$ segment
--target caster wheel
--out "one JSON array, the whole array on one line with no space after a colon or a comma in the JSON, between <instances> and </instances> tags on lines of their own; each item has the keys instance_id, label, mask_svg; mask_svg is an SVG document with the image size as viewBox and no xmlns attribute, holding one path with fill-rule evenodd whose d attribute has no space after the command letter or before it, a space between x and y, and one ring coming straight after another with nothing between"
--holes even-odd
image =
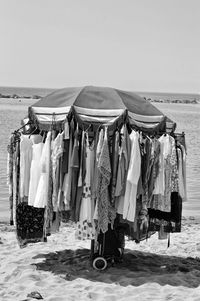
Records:
<instances>
[{"instance_id":1,"label":"caster wheel","mask_svg":"<svg viewBox=\"0 0 200 301\"><path fill-rule=\"evenodd\" d=\"M97 270L102 270L106 269L107 265L107 261L102 257L98 257L94 259L93 264L93 268Z\"/></svg>"}]
</instances>

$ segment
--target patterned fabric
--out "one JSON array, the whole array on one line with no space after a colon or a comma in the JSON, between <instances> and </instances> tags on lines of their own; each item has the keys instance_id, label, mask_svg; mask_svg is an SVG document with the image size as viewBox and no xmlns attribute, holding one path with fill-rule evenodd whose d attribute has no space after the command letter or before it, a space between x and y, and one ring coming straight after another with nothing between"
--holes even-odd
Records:
<instances>
[{"instance_id":1,"label":"patterned fabric","mask_svg":"<svg viewBox=\"0 0 200 301\"><path fill-rule=\"evenodd\" d=\"M131 145L130 137L128 134L127 127L125 126L123 126L120 132L121 141L121 145L119 149L119 158L118 169L116 186L115 193L116 198L125 194L126 180L128 169L130 159Z\"/></svg>"},{"instance_id":2,"label":"patterned fabric","mask_svg":"<svg viewBox=\"0 0 200 301\"><path fill-rule=\"evenodd\" d=\"M32 243L44 241L45 239L43 228L44 224L44 209L42 208L37 208L27 205L29 204L23 203L19 203L16 208L16 231L17 237L20 247L25 247L28 243Z\"/></svg>"},{"instance_id":3,"label":"patterned fabric","mask_svg":"<svg viewBox=\"0 0 200 301\"><path fill-rule=\"evenodd\" d=\"M177 192L178 190L178 177L177 160L176 153L175 142L174 138L169 135L163 135L160 139L161 143L163 143L163 148L161 153L163 165L162 164L159 172L164 174L163 175L163 181L164 189L163 193L155 193L149 207L153 209L154 209L166 212L170 212L171 210L171 193L173 192Z\"/></svg>"},{"instance_id":4,"label":"patterned fabric","mask_svg":"<svg viewBox=\"0 0 200 301\"><path fill-rule=\"evenodd\" d=\"M119 133L120 132L116 131L113 136L112 149L111 160L112 166L112 170L111 187L111 204L114 204L115 202L115 195L117 180L118 165L119 161Z\"/></svg>"},{"instance_id":5,"label":"patterned fabric","mask_svg":"<svg viewBox=\"0 0 200 301\"><path fill-rule=\"evenodd\" d=\"M177 233L181 232L181 223L177 223L170 221L160 220L155 218L150 220L149 225L148 231L152 232L153 231L159 232L162 229L163 232L170 233Z\"/></svg>"},{"instance_id":6,"label":"patterned fabric","mask_svg":"<svg viewBox=\"0 0 200 301\"><path fill-rule=\"evenodd\" d=\"M86 221L82 222L77 222L76 226L76 230L75 235L76 239L82 240L86 240L88 239L92 240L95 239L95 231L93 226L92 223L88 222L89 221Z\"/></svg>"},{"instance_id":7,"label":"patterned fabric","mask_svg":"<svg viewBox=\"0 0 200 301\"><path fill-rule=\"evenodd\" d=\"M174 138L170 136L172 150L171 155L170 161L171 169L171 184L172 182L171 191L173 192L177 192L179 191L178 182L178 167L177 158L176 147Z\"/></svg>"},{"instance_id":8,"label":"patterned fabric","mask_svg":"<svg viewBox=\"0 0 200 301\"><path fill-rule=\"evenodd\" d=\"M52 200L53 190L53 186L52 169L52 163L50 159L49 166L49 175L48 192L47 203L45 208L44 215L44 234L46 238L46 235L51 233L52 224L53 218L53 204ZM49 151L51 152L51 150ZM51 157L51 153L50 154Z\"/></svg>"},{"instance_id":9,"label":"patterned fabric","mask_svg":"<svg viewBox=\"0 0 200 301\"><path fill-rule=\"evenodd\" d=\"M153 139L152 140L152 162L149 174L148 189L148 200L150 200L152 199L153 191L155 186L155 182L159 172L159 161L160 149L160 145L159 141L155 138Z\"/></svg>"},{"instance_id":10,"label":"patterned fabric","mask_svg":"<svg viewBox=\"0 0 200 301\"><path fill-rule=\"evenodd\" d=\"M169 154L165 159L165 188L164 197L161 196L161 205L162 211L169 212L170 212L171 208L171 203L170 199L172 186L171 177L172 172L171 165L171 157Z\"/></svg>"},{"instance_id":11,"label":"patterned fabric","mask_svg":"<svg viewBox=\"0 0 200 301\"><path fill-rule=\"evenodd\" d=\"M59 161L63 154L64 148L64 141L63 143L64 132L60 133L58 133L57 137L52 141L51 146L52 151L51 152L52 170L53 188L53 194L52 198L54 210L56 211L58 207L58 191L59 181L58 181L60 169L59 171Z\"/></svg>"},{"instance_id":12,"label":"patterned fabric","mask_svg":"<svg viewBox=\"0 0 200 301\"><path fill-rule=\"evenodd\" d=\"M149 231L160 231L161 226L163 226L165 232L180 232L181 230L182 207L182 199L178 193L176 192L172 192L171 195L171 208L170 212L164 212L159 210L149 209L148 208L149 219L150 217Z\"/></svg>"},{"instance_id":13,"label":"patterned fabric","mask_svg":"<svg viewBox=\"0 0 200 301\"><path fill-rule=\"evenodd\" d=\"M108 229L108 225L109 223L113 224L116 216L116 212L115 210L110 204L108 189L109 183L110 185L111 173L110 156L109 151L107 133L107 128L105 128L104 138L102 147L99 158L98 165L98 184L97 189L98 219L97 228L100 233L100 229L104 234Z\"/></svg>"},{"instance_id":14,"label":"patterned fabric","mask_svg":"<svg viewBox=\"0 0 200 301\"><path fill-rule=\"evenodd\" d=\"M75 219L76 201L76 197L78 181L80 164L79 150L80 150L79 132L78 129L77 129L74 134L74 143L71 158L71 190L70 207L72 215L72 219L74 220Z\"/></svg>"},{"instance_id":15,"label":"patterned fabric","mask_svg":"<svg viewBox=\"0 0 200 301\"><path fill-rule=\"evenodd\" d=\"M150 138L146 137L144 139L143 136L141 140L140 138L141 157L141 166L142 184L144 193L143 196L143 203L147 204L148 202L148 185L151 168L153 164L152 144L152 142Z\"/></svg>"}]
</instances>

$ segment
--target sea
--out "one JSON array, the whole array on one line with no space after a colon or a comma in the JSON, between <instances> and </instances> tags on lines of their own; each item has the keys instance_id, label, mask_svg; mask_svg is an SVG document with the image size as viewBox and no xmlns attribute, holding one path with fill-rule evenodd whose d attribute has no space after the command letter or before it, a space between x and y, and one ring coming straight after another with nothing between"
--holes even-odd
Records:
<instances>
[{"instance_id":1,"label":"sea","mask_svg":"<svg viewBox=\"0 0 200 301\"><path fill-rule=\"evenodd\" d=\"M200 107L199 94L167 93L145 92L138 92L136 93L147 99L160 110L177 124L176 132L185 133L187 149L187 191L188 201L183 203L183 216L200 216L200 134ZM4 87L0 87L0 159L0 221L9 222L9 204L8 197L7 174L7 146L9 142L9 138L12 132L21 127L21 120L27 116L28 108L31 104L38 100L33 98L43 97L56 89L42 88ZM182 100L188 103L176 103ZM194 101L198 103L191 103ZM14 101L12 97L15 97Z\"/></svg>"}]
</instances>

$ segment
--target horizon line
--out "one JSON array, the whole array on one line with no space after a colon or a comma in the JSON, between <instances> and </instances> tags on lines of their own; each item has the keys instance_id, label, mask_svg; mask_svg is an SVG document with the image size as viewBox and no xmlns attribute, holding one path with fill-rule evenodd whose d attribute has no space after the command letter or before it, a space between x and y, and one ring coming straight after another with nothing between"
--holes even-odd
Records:
<instances>
[{"instance_id":1,"label":"horizon line","mask_svg":"<svg viewBox=\"0 0 200 301\"><path fill-rule=\"evenodd\" d=\"M200 92L181 92L171 91L169 92L157 90L158 91L152 91L142 90L144 91L138 90L130 90L124 89L124 91L128 91L138 93L154 93L171 94L179 94L186 95L184 94L193 95L200 95ZM42 87L30 86L0 86L0 88L16 88L37 89L55 90L60 89L67 88L68 86L63 87L63 88ZM73 86L69 86L70 87L80 87L75 85ZM86 86L90 86L90 85L83 85L82 87ZM118 89L119 88L113 87L110 88ZM92 85L91 86L95 86L96 85ZM101 87L105 87L107 86L103 86Z\"/></svg>"}]
</instances>

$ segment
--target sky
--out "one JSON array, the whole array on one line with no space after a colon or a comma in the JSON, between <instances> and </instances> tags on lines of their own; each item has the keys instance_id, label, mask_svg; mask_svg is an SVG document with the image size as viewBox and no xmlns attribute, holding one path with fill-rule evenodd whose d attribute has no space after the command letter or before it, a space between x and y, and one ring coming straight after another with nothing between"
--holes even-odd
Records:
<instances>
[{"instance_id":1,"label":"sky","mask_svg":"<svg viewBox=\"0 0 200 301\"><path fill-rule=\"evenodd\" d=\"M194 0L0 0L0 86L14 86L56 88L90 85L99 86L109 86L121 89L135 91L176 92L183 93L200 93L200 0Z\"/></svg>"}]
</instances>

